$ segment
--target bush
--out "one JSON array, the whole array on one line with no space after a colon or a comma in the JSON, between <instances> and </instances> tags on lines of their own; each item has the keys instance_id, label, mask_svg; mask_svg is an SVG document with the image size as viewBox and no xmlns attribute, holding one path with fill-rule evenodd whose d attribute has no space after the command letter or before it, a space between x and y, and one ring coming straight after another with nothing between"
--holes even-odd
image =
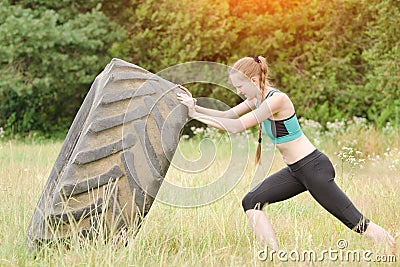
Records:
<instances>
[{"instance_id":1,"label":"bush","mask_svg":"<svg viewBox=\"0 0 400 267\"><path fill-rule=\"evenodd\" d=\"M71 7L72 3L55 1L52 6L50 2L25 3L21 0L19 4L12 5L3 0L0 9L0 35L2 39L0 46L0 125L4 125L7 136L19 133L25 135L33 131L50 134L57 131L66 131L86 94L95 76L101 71L112 57L108 52L113 43L121 39L124 34L115 23L111 23L109 19L96 7L87 6L88 10L79 12Z\"/></svg>"}]
</instances>

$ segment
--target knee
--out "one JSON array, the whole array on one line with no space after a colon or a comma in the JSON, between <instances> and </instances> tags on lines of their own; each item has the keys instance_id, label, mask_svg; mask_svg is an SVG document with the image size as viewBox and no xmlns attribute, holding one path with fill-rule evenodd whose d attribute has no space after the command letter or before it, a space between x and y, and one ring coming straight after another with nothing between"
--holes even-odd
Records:
<instances>
[{"instance_id":1,"label":"knee","mask_svg":"<svg viewBox=\"0 0 400 267\"><path fill-rule=\"evenodd\" d=\"M261 202L256 200L253 192L250 192L246 194L246 195L242 200L242 206L245 212L250 209L261 209L262 207L262 206Z\"/></svg>"}]
</instances>

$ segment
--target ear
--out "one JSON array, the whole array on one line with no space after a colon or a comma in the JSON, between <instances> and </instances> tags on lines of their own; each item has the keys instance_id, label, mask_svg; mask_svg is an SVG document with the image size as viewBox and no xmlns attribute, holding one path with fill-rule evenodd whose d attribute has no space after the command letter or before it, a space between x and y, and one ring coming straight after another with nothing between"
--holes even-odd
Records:
<instances>
[{"instance_id":1,"label":"ear","mask_svg":"<svg viewBox=\"0 0 400 267\"><path fill-rule=\"evenodd\" d=\"M258 81L258 78L254 76L250 78L251 82L256 85L257 85Z\"/></svg>"}]
</instances>

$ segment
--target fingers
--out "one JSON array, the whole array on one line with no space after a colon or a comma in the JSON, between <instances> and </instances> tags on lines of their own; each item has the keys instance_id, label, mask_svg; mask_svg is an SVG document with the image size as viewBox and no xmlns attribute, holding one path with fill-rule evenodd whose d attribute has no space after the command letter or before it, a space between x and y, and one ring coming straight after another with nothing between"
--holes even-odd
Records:
<instances>
[{"instance_id":1,"label":"fingers","mask_svg":"<svg viewBox=\"0 0 400 267\"><path fill-rule=\"evenodd\" d=\"M182 93L178 93L177 99L181 101L182 103L185 102L189 102L187 101L191 99L192 98L187 95L188 94Z\"/></svg>"},{"instance_id":2,"label":"fingers","mask_svg":"<svg viewBox=\"0 0 400 267\"><path fill-rule=\"evenodd\" d=\"M178 93L177 99L180 100L185 100L191 98L191 97L184 93Z\"/></svg>"},{"instance_id":3,"label":"fingers","mask_svg":"<svg viewBox=\"0 0 400 267\"><path fill-rule=\"evenodd\" d=\"M184 91L187 92L189 92L189 90L183 86L179 84L177 85L178 87L179 88Z\"/></svg>"},{"instance_id":4,"label":"fingers","mask_svg":"<svg viewBox=\"0 0 400 267\"><path fill-rule=\"evenodd\" d=\"M186 106L190 109L193 109L195 104L195 102L193 98L184 93L178 93L177 99L181 102L181 104L185 105Z\"/></svg>"},{"instance_id":5,"label":"fingers","mask_svg":"<svg viewBox=\"0 0 400 267\"><path fill-rule=\"evenodd\" d=\"M178 86L177 84L178 88L185 92L188 96L192 97L192 95L189 90L181 85L178 84Z\"/></svg>"}]
</instances>

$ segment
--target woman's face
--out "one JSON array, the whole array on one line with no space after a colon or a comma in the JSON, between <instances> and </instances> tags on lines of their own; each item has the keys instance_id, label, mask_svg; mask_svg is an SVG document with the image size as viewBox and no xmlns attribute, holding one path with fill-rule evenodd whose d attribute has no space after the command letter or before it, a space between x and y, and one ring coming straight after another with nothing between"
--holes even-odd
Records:
<instances>
[{"instance_id":1,"label":"woman's face","mask_svg":"<svg viewBox=\"0 0 400 267\"><path fill-rule=\"evenodd\" d=\"M259 88L258 87L257 79L253 76L252 79L245 78L244 79L242 74L234 74L230 76L230 79L233 85L236 89L238 94L242 94L243 95L248 99L250 100L256 97L260 92Z\"/></svg>"}]
</instances>

